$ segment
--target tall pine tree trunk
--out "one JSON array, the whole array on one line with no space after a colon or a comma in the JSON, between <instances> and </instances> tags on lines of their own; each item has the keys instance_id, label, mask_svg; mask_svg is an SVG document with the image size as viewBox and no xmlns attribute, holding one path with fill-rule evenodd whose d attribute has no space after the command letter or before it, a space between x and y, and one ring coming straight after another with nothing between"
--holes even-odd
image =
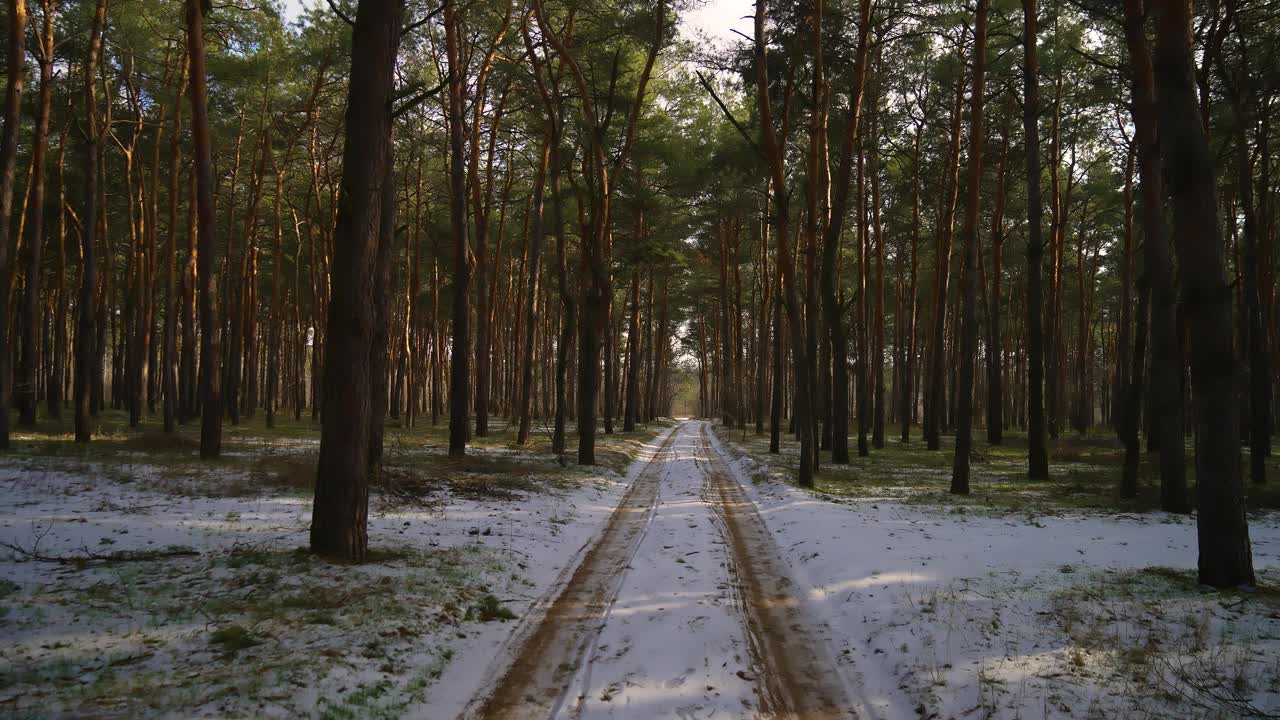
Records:
<instances>
[{"instance_id":1,"label":"tall pine tree trunk","mask_svg":"<svg viewBox=\"0 0 1280 720\"><path fill-rule=\"evenodd\" d=\"M465 130L463 126L466 78L461 46L461 24L457 2L448 0L444 4L448 77L448 104L450 232L454 255L454 272L452 282L452 339L449 392L449 457L460 457L466 454L470 392L470 329L469 292L473 262L468 240L464 142Z\"/></svg>"},{"instance_id":2,"label":"tall pine tree trunk","mask_svg":"<svg viewBox=\"0 0 1280 720\"><path fill-rule=\"evenodd\" d=\"M1165 216L1163 183L1165 175L1161 167L1157 127L1154 76L1144 26L1144 14L1141 0L1125 0L1125 33L1131 65L1134 69L1132 114L1139 171L1144 239L1144 269L1150 300L1151 361L1150 384L1151 421L1160 451L1161 507L1169 512L1190 512L1191 505L1186 486L1183 435L1184 431L1182 377L1184 364L1178 328L1176 299L1173 281L1173 264Z\"/></svg>"},{"instance_id":3,"label":"tall pine tree trunk","mask_svg":"<svg viewBox=\"0 0 1280 720\"><path fill-rule=\"evenodd\" d=\"M1173 214L1173 240L1179 255L1179 278L1191 339L1191 374L1196 437L1196 460L1200 583L1220 588L1255 584L1241 473L1232 300L1217 209L1216 176L1205 130L1198 109L1191 38L1192 24L1189 5L1177 0L1156 3L1156 44L1153 56L1158 132Z\"/></svg>"},{"instance_id":4,"label":"tall pine tree trunk","mask_svg":"<svg viewBox=\"0 0 1280 720\"><path fill-rule=\"evenodd\" d=\"M379 253L384 237L383 209L394 202L388 185L392 122L390 106L394 90L394 72L400 36L401 0L363 0L358 7L352 38L352 56L337 223L335 227L332 290L325 347L324 408L310 539L312 552L360 563L366 558L371 426L382 419L374 415L378 404L371 395L376 387L372 365L373 347L378 335L375 303ZM452 2L445 11L451 15Z\"/></svg>"},{"instance_id":5,"label":"tall pine tree trunk","mask_svg":"<svg viewBox=\"0 0 1280 720\"><path fill-rule=\"evenodd\" d=\"M177 257L178 200L182 185L180 181L182 148L182 105L184 101L186 61L180 63L177 79L178 90L174 106L173 125L170 142L170 159L168 197L167 255L165 285L165 306L162 371L163 381L163 420L165 433L175 432L175 424L182 402L178 390L178 341L177 314L178 310Z\"/></svg>"},{"instance_id":6,"label":"tall pine tree trunk","mask_svg":"<svg viewBox=\"0 0 1280 720\"><path fill-rule=\"evenodd\" d=\"M8 449L10 444L9 415L11 391L9 381L9 359L11 355L9 339L10 297L10 241L12 205L23 83L25 76L25 37L26 7L25 0L11 0L10 8L8 48L9 67L7 75L3 127L0 137L0 349L0 416L0 450ZM93 63L96 59L97 44L91 41L87 86L92 93L93 81ZM86 130L87 134L93 132L93 121L90 117ZM100 36L99 26L95 24L95 37ZM84 441L88 440L86 424Z\"/></svg>"},{"instance_id":7,"label":"tall pine tree trunk","mask_svg":"<svg viewBox=\"0 0 1280 720\"><path fill-rule=\"evenodd\" d=\"M971 94L966 209L963 231L965 246L960 280L961 310L959 379L957 385L957 429L950 491L955 494L968 494L970 490L970 455L972 440L974 381L977 347L977 288L978 226L983 155L985 139L984 117L986 48L989 0L977 0L975 16L973 71L973 84Z\"/></svg>"},{"instance_id":8,"label":"tall pine tree trunk","mask_svg":"<svg viewBox=\"0 0 1280 720\"><path fill-rule=\"evenodd\" d=\"M1028 478L1035 480L1047 479L1049 475L1045 431L1044 392L1044 347L1042 269L1044 248L1042 221L1043 217L1040 149L1038 123L1040 104L1037 41L1037 0L1023 0L1024 21L1023 118L1028 210L1026 332L1028 351Z\"/></svg>"},{"instance_id":9,"label":"tall pine tree trunk","mask_svg":"<svg viewBox=\"0 0 1280 720\"><path fill-rule=\"evenodd\" d=\"M54 57L54 4L52 0L43 0L43 29L39 37L40 88L32 150L31 169L27 202L26 276L21 312L22 339L20 359L15 377L15 397L20 413L19 422L26 427L35 426L38 403L37 380L39 361L37 334L40 323L39 311L40 307L41 268L44 240L45 195L48 136L52 98L52 84Z\"/></svg>"},{"instance_id":10,"label":"tall pine tree trunk","mask_svg":"<svg viewBox=\"0 0 1280 720\"><path fill-rule=\"evenodd\" d=\"M222 403L220 384L221 380L215 278L215 238L212 165L206 92L206 79L203 31L203 14L208 6L204 0L187 0L189 70L195 181L198 219L197 273L198 277L201 333L199 367L199 399L202 415L200 454L202 458L211 459L220 456Z\"/></svg>"}]
</instances>

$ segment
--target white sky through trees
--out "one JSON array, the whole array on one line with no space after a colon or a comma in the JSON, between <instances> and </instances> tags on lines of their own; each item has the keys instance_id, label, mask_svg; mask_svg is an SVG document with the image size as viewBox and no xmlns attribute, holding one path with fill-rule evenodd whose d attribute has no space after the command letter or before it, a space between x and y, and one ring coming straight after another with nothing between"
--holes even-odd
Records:
<instances>
[{"instance_id":1,"label":"white sky through trees","mask_svg":"<svg viewBox=\"0 0 1280 720\"><path fill-rule=\"evenodd\" d=\"M724 44L736 37L731 30L735 29L747 35L751 35L753 6L751 0L709 0L705 2L695 0L695 7L683 13L680 20L681 35L693 41L699 33L704 33L716 44ZM324 0L283 0L286 20L292 21L297 18L303 7L310 5L324 5Z\"/></svg>"}]
</instances>

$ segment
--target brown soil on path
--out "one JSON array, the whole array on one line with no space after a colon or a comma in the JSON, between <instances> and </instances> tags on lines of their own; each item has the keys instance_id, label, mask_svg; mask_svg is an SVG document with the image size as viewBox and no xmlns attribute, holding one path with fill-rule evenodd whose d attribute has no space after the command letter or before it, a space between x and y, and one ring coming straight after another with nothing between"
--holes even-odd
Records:
<instances>
[{"instance_id":1,"label":"brown soil on path","mask_svg":"<svg viewBox=\"0 0 1280 720\"><path fill-rule=\"evenodd\" d=\"M708 462L704 493L719 519L720 530L731 550L732 563L729 569L745 622L753 664L759 673L758 693L762 712L769 718L796 718L804 720L829 720L858 717L834 666L835 661L820 650L826 646L811 626L803 603L795 596L801 592L785 570L786 565L764 521L754 505L725 466L704 425L701 429L702 447Z\"/></svg>"},{"instance_id":2,"label":"brown soil on path","mask_svg":"<svg viewBox=\"0 0 1280 720\"><path fill-rule=\"evenodd\" d=\"M799 587L789 577L785 560L755 506L726 466L703 424L698 439L686 424L673 430L648 462L609 519L595 546L591 547L537 625L528 630L512 662L488 696L474 701L473 710L463 716L493 720L540 720L556 717L576 717L583 708L570 694L578 689L577 677L591 669L582 667L598 638L657 508L660 484L673 464L677 436L697 449L694 459L701 477L701 494L725 547L724 561L733 591L733 612L737 614L750 658L751 677L737 675L753 687L757 706L742 708L752 717L804 720L854 719L860 715L837 671L835 659L826 651L826 642L810 618Z\"/></svg>"},{"instance_id":3,"label":"brown soil on path","mask_svg":"<svg viewBox=\"0 0 1280 720\"><path fill-rule=\"evenodd\" d=\"M616 596L627 566L647 527L657 501L658 489L664 466L673 451L672 444L679 432L678 428L672 430L615 509L598 541L587 553L569 581L521 647L514 661L474 716L488 720L529 720L553 717L562 708L579 666L600 630L604 615Z\"/></svg>"}]
</instances>

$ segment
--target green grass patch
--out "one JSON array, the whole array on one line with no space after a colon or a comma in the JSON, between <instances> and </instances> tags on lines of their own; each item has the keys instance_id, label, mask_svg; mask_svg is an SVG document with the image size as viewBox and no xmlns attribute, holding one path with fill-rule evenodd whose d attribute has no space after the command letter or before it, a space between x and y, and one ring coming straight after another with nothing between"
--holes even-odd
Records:
<instances>
[{"instance_id":1,"label":"green grass patch","mask_svg":"<svg viewBox=\"0 0 1280 720\"><path fill-rule=\"evenodd\" d=\"M210 636L210 643L219 646L225 653L234 654L242 650L258 645L261 641L253 635L251 631L238 624L233 624L215 630Z\"/></svg>"},{"instance_id":2,"label":"green grass patch","mask_svg":"<svg viewBox=\"0 0 1280 720\"><path fill-rule=\"evenodd\" d=\"M1114 437L1106 434L1065 437L1050 441L1050 479L1039 482L1026 478L1027 450L1025 434L1006 434L1004 445L990 446L978 432L975 453L970 457L971 492L967 497L949 493L954 451L954 437L944 435L940 450L929 450L918 437L908 444L891 437L883 449L872 449L865 458L856 455L856 438L851 440L853 456L847 465L831 465L829 452L824 452L815 485L816 492L838 499L882 500L926 507L944 507L956 512L976 512L1000 515L1029 515L1074 512L1107 513L1142 513L1160 509L1158 455L1143 454L1140 466L1138 496L1130 498L1121 497L1119 487L1124 451ZM768 436L715 426L716 433L729 446L769 466L768 478L793 484L798 466L798 443L784 436L780 454L768 453ZM1246 489L1248 505L1253 511L1280 510L1280 458L1268 461L1269 482L1262 486L1248 484ZM1194 493L1194 469L1188 465L1188 480Z\"/></svg>"},{"instance_id":3,"label":"green grass patch","mask_svg":"<svg viewBox=\"0 0 1280 720\"><path fill-rule=\"evenodd\" d=\"M466 619L485 623L497 620L501 621L514 620L517 616L508 608L504 606L498 598L491 594L486 594L474 605L467 612Z\"/></svg>"},{"instance_id":4,"label":"green grass patch","mask_svg":"<svg viewBox=\"0 0 1280 720\"><path fill-rule=\"evenodd\" d=\"M196 715L216 702L220 714L254 715L260 703L284 704L292 716L331 712L331 717L398 717L409 704L419 703L448 660L448 641L474 623L515 618L496 595L520 583L499 553L480 544L438 549L373 548L368 562L354 565L324 561L301 550L243 547L225 553L94 566L67 577L33 595L14 594L6 630L16 632L0 682L18 692L14 711L74 715L80 707L111 708L114 715L150 715L157 706L180 715ZM300 687L318 687L322 696L342 699L320 709L292 705ZM363 686L338 694L336 683L352 670L362 673ZM177 667L182 671L157 675L147 664L155 657L159 666ZM76 633L65 635L66 623L75 623ZM295 662L301 652L309 662Z\"/></svg>"}]
</instances>

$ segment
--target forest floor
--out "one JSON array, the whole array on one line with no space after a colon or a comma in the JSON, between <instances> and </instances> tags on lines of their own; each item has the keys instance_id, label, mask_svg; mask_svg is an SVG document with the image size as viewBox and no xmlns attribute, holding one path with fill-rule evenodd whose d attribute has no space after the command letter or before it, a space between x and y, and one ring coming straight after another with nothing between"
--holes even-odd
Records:
<instances>
[{"instance_id":1,"label":"forest floor","mask_svg":"<svg viewBox=\"0 0 1280 720\"><path fill-rule=\"evenodd\" d=\"M473 443L463 461L445 457L445 428L387 429L385 482L372 492L370 526L371 563L355 566L323 562L305 553L319 430L305 419L263 431L261 417L225 428L222 460L200 462L195 427L168 439L153 428L129 432L118 415L108 413L100 436L87 446L77 445L57 425L15 437L14 450L0 458L0 717L285 717L368 718L422 716L452 659L488 652L512 631L513 623L548 588L607 518L631 482L626 469L666 427L660 425L603 439L597 454L603 465L588 469L558 462L542 432L528 449L515 446L513 429L502 427Z\"/></svg>"},{"instance_id":2,"label":"forest floor","mask_svg":"<svg viewBox=\"0 0 1280 720\"><path fill-rule=\"evenodd\" d=\"M873 716L890 718L1039 717L1212 718L1280 715L1280 514L1276 513L1280 466L1270 461L1273 477L1265 488L1250 488L1250 528L1258 589L1217 593L1196 583L1196 518L1158 511L1156 468L1144 461L1142 493L1133 501L1118 498L1120 448L1107 436L1061 439L1052 444L1050 482L1025 481L1025 437L1013 436L1005 447L980 446L973 465L972 496L949 495L951 446L930 452L920 440L906 445L893 439L866 459L854 457L848 466L824 466L814 491L794 488L795 447L784 442L782 455L769 455L767 436L717 426L718 442L784 551L794 579L806 587L813 616L824 619L849 683L861 689Z\"/></svg>"},{"instance_id":3,"label":"forest floor","mask_svg":"<svg viewBox=\"0 0 1280 720\"><path fill-rule=\"evenodd\" d=\"M1052 458L1053 482L1029 483L1020 478L1025 449L1018 437L975 458L973 495L959 500L946 492L951 453L896 443L843 467L825 467L815 492L793 487L794 448L770 457L764 438L695 421L602 438L601 468L559 463L541 433L532 447L518 448L508 427L476 440L464 461L445 458L443 427L388 428L385 479L371 499L371 562L357 566L325 563L305 553L318 429L304 419L264 432L260 417L226 429L222 460L200 463L192 427L169 439L152 429L128 432L109 414L105 433L88 446L77 445L57 426L20 436L0 468L0 716L321 717L529 717L529 710L583 718L748 717L793 713L804 718L1244 717L1280 713L1280 520L1274 511L1280 479L1252 497L1251 530L1259 590L1213 593L1195 584L1195 518L1153 511L1149 475L1137 501L1115 497L1118 450L1105 438L1057 442Z\"/></svg>"}]
</instances>

